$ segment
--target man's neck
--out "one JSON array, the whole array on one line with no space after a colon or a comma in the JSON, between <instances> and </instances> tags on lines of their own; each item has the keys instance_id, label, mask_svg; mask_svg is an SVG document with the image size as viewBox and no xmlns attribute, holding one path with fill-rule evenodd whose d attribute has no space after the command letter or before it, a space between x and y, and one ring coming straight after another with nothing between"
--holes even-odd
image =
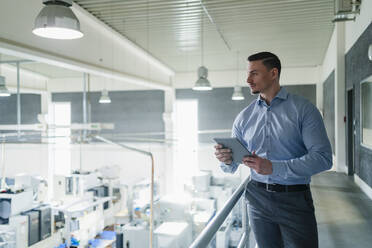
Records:
<instances>
[{"instance_id":1,"label":"man's neck","mask_svg":"<svg viewBox=\"0 0 372 248\"><path fill-rule=\"evenodd\" d=\"M263 92L260 93L261 98L265 101L267 105L270 105L272 101L281 89L279 84L276 84L274 85Z\"/></svg>"}]
</instances>

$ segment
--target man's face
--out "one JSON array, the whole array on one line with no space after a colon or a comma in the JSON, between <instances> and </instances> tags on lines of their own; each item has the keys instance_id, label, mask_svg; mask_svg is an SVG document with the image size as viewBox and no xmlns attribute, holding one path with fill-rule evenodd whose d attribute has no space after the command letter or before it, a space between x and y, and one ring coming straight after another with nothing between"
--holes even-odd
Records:
<instances>
[{"instance_id":1,"label":"man's face","mask_svg":"<svg viewBox=\"0 0 372 248\"><path fill-rule=\"evenodd\" d=\"M273 70L277 70L274 68L270 70L268 70L262 62L262 60L258 60L256 61L252 61L248 62L248 72L247 70L248 75L247 82L250 87L251 91L252 94L256 94L261 93L272 86L274 81L273 82L274 77Z\"/></svg>"}]
</instances>

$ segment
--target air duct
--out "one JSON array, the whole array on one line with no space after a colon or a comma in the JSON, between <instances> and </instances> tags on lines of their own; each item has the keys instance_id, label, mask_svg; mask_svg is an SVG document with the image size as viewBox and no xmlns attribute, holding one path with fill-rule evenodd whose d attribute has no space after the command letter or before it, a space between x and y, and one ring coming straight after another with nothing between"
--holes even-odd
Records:
<instances>
[{"instance_id":1,"label":"air duct","mask_svg":"<svg viewBox=\"0 0 372 248\"><path fill-rule=\"evenodd\" d=\"M333 22L352 21L350 20L354 21L356 17L356 15L360 13L360 10L361 0L335 0L334 8L334 17Z\"/></svg>"}]
</instances>

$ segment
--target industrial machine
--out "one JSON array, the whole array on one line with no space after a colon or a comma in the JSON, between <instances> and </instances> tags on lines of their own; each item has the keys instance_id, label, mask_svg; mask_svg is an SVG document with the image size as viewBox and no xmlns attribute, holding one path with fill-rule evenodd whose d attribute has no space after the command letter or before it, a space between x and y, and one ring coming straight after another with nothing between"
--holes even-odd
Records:
<instances>
[{"instance_id":1,"label":"industrial machine","mask_svg":"<svg viewBox=\"0 0 372 248\"><path fill-rule=\"evenodd\" d=\"M16 233L16 247L19 248L23 248L28 246L28 216L20 215L16 215L9 218L9 222L8 226L14 228L14 229Z\"/></svg>"},{"instance_id":2,"label":"industrial machine","mask_svg":"<svg viewBox=\"0 0 372 248\"><path fill-rule=\"evenodd\" d=\"M54 180L54 197L56 200L65 198L66 196L83 197L86 191L92 188L100 186L102 183L100 179L100 175L96 172L89 173L87 172L76 172L68 176L62 175L55 175Z\"/></svg>"},{"instance_id":3,"label":"industrial machine","mask_svg":"<svg viewBox=\"0 0 372 248\"><path fill-rule=\"evenodd\" d=\"M192 241L192 232L191 227L188 223L184 222L165 222L156 229L154 233L155 239L156 244L158 248L188 248Z\"/></svg>"},{"instance_id":4,"label":"industrial machine","mask_svg":"<svg viewBox=\"0 0 372 248\"><path fill-rule=\"evenodd\" d=\"M1 193L0 196L0 224L8 224L9 222L9 218L12 216L17 215L24 211L31 209L33 205L33 192L29 190L30 191L26 191L17 193L11 192Z\"/></svg>"},{"instance_id":5,"label":"industrial machine","mask_svg":"<svg viewBox=\"0 0 372 248\"><path fill-rule=\"evenodd\" d=\"M16 232L14 228L9 226L4 226L0 225L0 247L3 248L17 248L16 243Z\"/></svg>"},{"instance_id":6,"label":"industrial machine","mask_svg":"<svg viewBox=\"0 0 372 248\"><path fill-rule=\"evenodd\" d=\"M134 248L149 247L149 232L148 225L144 222L139 224L133 223L128 224L124 225L123 229L124 239L124 247L127 248Z\"/></svg>"},{"instance_id":7,"label":"industrial machine","mask_svg":"<svg viewBox=\"0 0 372 248\"><path fill-rule=\"evenodd\" d=\"M30 246L40 241L40 221L39 212L35 210L32 210L25 212L22 214L28 217L28 246Z\"/></svg>"},{"instance_id":8,"label":"industrial machine","mask_svg":"<svg viewBox=\"0 0 372 248\"><path fill-rule=\"evenodd\" d=\"M51 236L52 218L52 214L51 207L48 205L42 205L35 209L38 213L39 212L39 225L40 240L43 240Z\"/></svg>"}]
</instances>

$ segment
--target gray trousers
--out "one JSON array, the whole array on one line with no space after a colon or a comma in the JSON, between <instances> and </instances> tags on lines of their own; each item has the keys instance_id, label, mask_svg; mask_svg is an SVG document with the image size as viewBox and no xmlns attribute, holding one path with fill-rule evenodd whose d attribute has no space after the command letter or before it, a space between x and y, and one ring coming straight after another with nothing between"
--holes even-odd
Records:
<instances>
[{"instance_id":1,"label":"gray trousers","mask_svg":"<svg viewBox=\"0 0 372 248\"><path fill-rule=\"evenodd\" d=\"M250 224L259 248L318 248L318 240L317 225L314 212L313 202L310 190L298 192L269 192L262 188L256 186L250 182L246 185L245 195Z\"/></svg>"}]
</instances>

